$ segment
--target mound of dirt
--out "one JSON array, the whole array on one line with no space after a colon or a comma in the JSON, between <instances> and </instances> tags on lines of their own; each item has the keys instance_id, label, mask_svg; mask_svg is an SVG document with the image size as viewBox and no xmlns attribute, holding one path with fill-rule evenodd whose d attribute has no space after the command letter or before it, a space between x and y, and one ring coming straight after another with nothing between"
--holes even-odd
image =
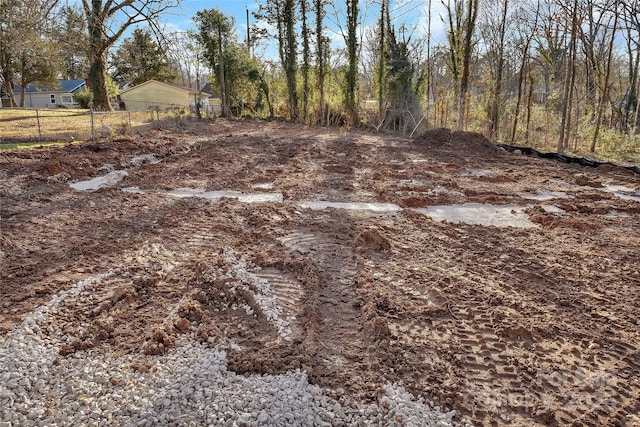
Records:
<instances>
[{"instance_id":1,"label":"mound of dirt","mask_svg":"<svg viewBox=\"0 0 640 427\"><path fill-rule=\"evenodd\" d=\"M419 145L428 145L432 147L438 148L447 147L451 147L451 129L445 128L438 128L428 131L415 139L414 139L413 143Z\"/></svg>"},{"instance_id":2,"label":"mound of dirt","mask_svg":"<svg viewBox=\"0 0 640 427\"><path fill-rule=\"evenodd\" d=\"M356 237L355 242L356 247L363 252L386 252L391 249L391 245L387 238L382 235L378 230L374 229L369 229L362 232Z\"/></svg>"},{"instance_id":3,"label":"mound of dirt","mask_svg":"<svg viewBox=\"0 0 640 427\"><path fill-rule=\"evenodd\" d=\"M413 140L413 144L427 147L431 149L436 149L448 151L457 151L466 154L471 154L481 156L494 156L501 152L499 148L480 133L460 131L453 131L447 128L437 128L427 132Z\"/></svg>"}]
</instances>

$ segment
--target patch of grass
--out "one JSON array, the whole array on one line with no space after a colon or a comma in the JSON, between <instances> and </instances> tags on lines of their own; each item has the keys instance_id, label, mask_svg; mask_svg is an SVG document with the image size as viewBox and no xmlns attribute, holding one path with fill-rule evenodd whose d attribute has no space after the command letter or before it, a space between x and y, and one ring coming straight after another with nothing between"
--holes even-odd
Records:
<instances>
[{"instance_id":1,"label":"patch of grass","mask_svg":"<svg viewBox=\"0 0 640 427\"><path fill-rule=\"evenodd\" d=\"M0 144L0 150L30 149L41 148L45 147L58 146L63 146L69 144L78 144L83 141L41 141L39 142L28 142Z\"/></svg>"},{"instance_id":2,"label":"patch of grass","mask_svg":"<svg viewBox=\"0 0 640 427\"><path fill-rule=\"evenodd\" d=\"M0 112L0 133L8 140L23 140L36 139L53 141L83 139L91 137L91 122L89 110L73 109L8 109L2 108Z\"/></svg>"},{"instance_id":3,"label":"patch of grass","mask_svg":"<svg viewBox=\"0 0 640 427\"><path fill-rule=\"evenodd\" d=\"M27 141L31 140L58 141L89 140L94 136L98 138L111 137L120 134L125 134L136 128L150 124L149 112L145 111L135 112L124 111L106 112L94 112L93 117L94 135L92 135L92 115L89 110L77 109L18 109L0 108L0 133L6 141ZM165 119L176 116L174 112L163 112L158 113L155 120Z\"/></svg>"}]
</instances>

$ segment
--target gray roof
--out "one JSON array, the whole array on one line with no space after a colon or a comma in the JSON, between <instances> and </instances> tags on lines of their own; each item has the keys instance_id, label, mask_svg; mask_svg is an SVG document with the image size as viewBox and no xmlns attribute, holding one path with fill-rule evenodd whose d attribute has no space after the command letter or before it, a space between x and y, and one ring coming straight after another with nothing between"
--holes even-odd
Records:
<instances>
[{"instance_id":1,"label":"gray roof","mask_svg":"<svg viewBox=\"0 0 640 427\"><path fill-rule=\"evenodd\" d=\"M30 84L27 85L25 91L26 93L59 92L65 92L72 93L77 91L87 84L84 79L77 79L75 80L59 80L60 85L56 88L46 88L38 85ZM19 92L21 89L21 87L15 87L13 92Z\"/></svg>"},{"instance_id":2,"label":"gray roof","mask_svg":"<svg viewBox=\"0 0 640 427\"><path fill-rule=\"evenodd\" d=\"M211 97L218 97L218 93L214 92L211 82L207 82L201 90L201 93L203 93L207 94Z\"/></svg>"}]
</instances>

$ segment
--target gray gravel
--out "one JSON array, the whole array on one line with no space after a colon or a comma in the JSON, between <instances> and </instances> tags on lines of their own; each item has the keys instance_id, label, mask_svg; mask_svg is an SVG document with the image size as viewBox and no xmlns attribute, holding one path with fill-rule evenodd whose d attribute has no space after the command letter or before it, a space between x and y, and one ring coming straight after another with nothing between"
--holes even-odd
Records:
<instances>
[{"instance_id":1,"label":"gray gravel","mask_svg":"<svg viewBox=\"0 0 640 427\"><path fill-rule=\"evenodd\" d=\"M455 411L445 412L428 404L393 384L382 385L386 391L375 404L343 405L326 396L322 388L309 384L305 372L295 371L280 375L262 375L242 376L228 370L223 345L206 346L189 339L177 342L177 346L163 356L126 355L120 356L94 350L79 351L66 357L59 356L59 347L69 338L61 334L61 323L72 305L86 297L110 274L105 274L79 283L69 290L59 293L48 303L27 316L22 324L16 327L0 340L0 427L29 425L42 426L94 425L151 426L165 425L264 426L331 426L335 425L436 426L461 425L453 421Z\"/></svg>"}]
</instances>

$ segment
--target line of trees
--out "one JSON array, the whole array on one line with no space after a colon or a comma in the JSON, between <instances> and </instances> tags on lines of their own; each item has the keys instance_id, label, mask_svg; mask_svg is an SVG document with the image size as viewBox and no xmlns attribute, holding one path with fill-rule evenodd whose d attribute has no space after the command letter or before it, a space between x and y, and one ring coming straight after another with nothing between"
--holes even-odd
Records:
<instances>
[{"instance_id":1,"label":"line of trees","mask_svg":"<svg viewBox=\"0 0 640 427\"><path fill-rule=\"evenodd\" d=\"M359 126L363 124L407 134L438 126L480 131L494 141L530 144L541 141L562 151L586 146L593 152L612 141L637 147L639 126L640 0L333 0L258 0L259 8L244 41L237 35L235 19L214 8L199 11L194 18L197 30L170 34L153 23L180 0L81 0L81 8L60 7L57 0L6 0L0 4L0 82L15 106L20 103L11 88L32 83L46 84L59 77L88 77L93 93L93 108L111 109L106 86L110 77L135 83L152 77L200 89L209 75L222 100L223 114L281 117L310 124ZM123 39L125 32L143 21L147 25Z\"/></svg>"}]
</instances>

